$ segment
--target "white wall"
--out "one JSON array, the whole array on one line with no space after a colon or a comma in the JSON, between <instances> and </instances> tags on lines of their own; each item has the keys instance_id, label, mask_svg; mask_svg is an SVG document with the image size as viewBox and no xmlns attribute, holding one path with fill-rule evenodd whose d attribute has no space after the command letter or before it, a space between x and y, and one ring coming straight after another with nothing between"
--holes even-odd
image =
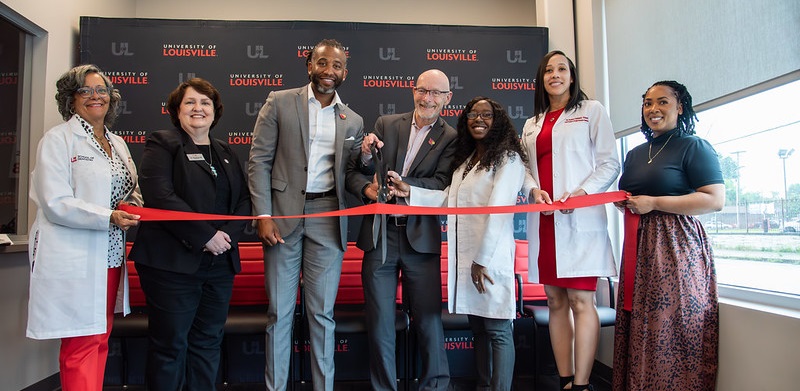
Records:
<instances>
[{"instance_id":1,"label":"white wall","mask_svg":"<svg viewBox=\"0 0 800 391\"><path fill-rule=\"evenodd\" d=\"M28 276L28 260L26 252L10 253L0 253L0 319L0 343L2 350L0 357L0 389L7 390L19 390L58 372L58 352L59 344L58 340L38 341L25 338L25 329L27 320Z\"/></svg>"},{"instance_id":2,"label":"white wall","mask_svg":"<svg viewBox=\"0 0 800 391\"><path fill-rule=\"evenodd\" d=\"M784 390L797 389L800 382L800 318L798 311L776 311L772 308L767 308L723 298L720 304L720 357L717 390Z\"/></svg>"},{"instance_id":3,"label":"white wall","mask_svg":"<svg viewBox=\"0 0 800 391\"><path fill-rule=\"evenodd\" d=\"M359 0L324 1L320 0L284 1L272 0L231 0L224 2L213 0L193 0L188 7L187 2L155 0L137 0L135 17L147 18L249 20L297 20L394 23L455 25L506 26L536 26L535 2L530 0L497 0L490 2L483 0L454 0L446 1L424 0L405 0L400 3L384 4Z\"/></svg>"}]
</instances>

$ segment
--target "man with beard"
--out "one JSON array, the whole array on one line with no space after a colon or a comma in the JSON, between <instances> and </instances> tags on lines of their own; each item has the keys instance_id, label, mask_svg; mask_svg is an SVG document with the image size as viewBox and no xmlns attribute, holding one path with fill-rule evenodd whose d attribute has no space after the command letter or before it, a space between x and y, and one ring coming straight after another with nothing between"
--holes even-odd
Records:
<instances>
[{"instance_id":1,"label":"man with beard","mask_svg":"<svg viewBox=\"0 0 800 391\"><path fill-rule=\"evenodd\" d=\"M422 372L419 383L419 390L446 390L449 382L449 368L445 350L441 318L441 228L439 216L387 216L386 228L375 227L380 221L374 216L364 216L356 245L365 252L362 267L362 279L365 293L370 360L371 385L373 390L396 390L395 335L394 321L395 295L399 271L403 276L403 293L409 300L411 313L420 351ZM366 135L361 146L361 155L352 161L347 171L361 173L357 194L367 200L376 201L379 187L373 176L375 169L370 147L374 144L381 149L383 163L392 170L400 173L404 182L420 187L441 190L451 183L450 165L455 151L456 131L439 116L442 109L453 98L448 78L441 70L431 69L420 74L413 90L414 111L408 113L380 116L376 122L373 133ZM385 255L381 241L384 237L387 243ZM404 205L404 197L395 200ZM380 233L380 229L386 229L386 235Z\"/></svg>"},{"instance_id":2,"label":"man with beard","mask_svg":"<svg viewBox=\"0 0 800 391\"><path fill-rule=\"evenodd\" d=\"M347 218L273 219L268 217L319 213L345 208L345 169L348 161L358 157L363 137L363 119L341 102L336 89L347 77L347 60L344 47L336 40L326 39L316 44L307 65L310 84L299 88L271 92L259 113L254 129L248 165L249 182L254 214L265 218L256 220L257 233L264 246L265 285L269 303L265 350L266 358L265 378L267 390L284 390L287 386L292 338L292 326L299 279L302 271L305 295L304 300L309 323L312 378L315 390L333 390L334 370L334 332L333 307L336 297L347 236Z\"/></svg>"}]
</instances>

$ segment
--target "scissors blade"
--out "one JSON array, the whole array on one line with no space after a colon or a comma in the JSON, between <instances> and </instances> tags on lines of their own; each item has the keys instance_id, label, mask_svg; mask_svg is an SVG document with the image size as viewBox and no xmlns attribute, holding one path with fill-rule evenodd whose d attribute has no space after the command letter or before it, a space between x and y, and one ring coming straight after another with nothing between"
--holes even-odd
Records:
<instances>
[{"instance_id":1,"label":"scissors blade","mask_svg":"<svg viewBox=\"0 0 800 391\"><path fill-rule=\"evenodd\" d=\"M375 167L375 172L378 186L377 203L386 203L388 200L389 191L388 190L388 168L386 164L383 160L381 150L377 148L375 144L370 147Z\"/></svg>"},{"instance_id":2,"label":"scissors blade","mask_svg":"<svg viewBox=\"0 0 800 391\"><path fill-rule=\"evenodd\" d=\"M380 215L381 226L380 230L381 234L381 252L382 256L381 259L383 264L385 263L387 254L386 230L387 218L385 214Z\"/></svg>"},{"instance_id":3,"label":"scissors blade","mask_svg":"<svg viewBox=\"0 0 800 391\"><path fill-rule=\"evenodd\" d=\"M378 185L377 202L385 204L388 200L388 194L389 194L387 181L388 177L388 169L382 158L381 150L377 148L374 143L370 148L375 166L376 178ZM382 257L382 263L385 263L387 251L386 236L387 219L385 214L380 214L380 234Z\"/></svg>"}]
</instances>

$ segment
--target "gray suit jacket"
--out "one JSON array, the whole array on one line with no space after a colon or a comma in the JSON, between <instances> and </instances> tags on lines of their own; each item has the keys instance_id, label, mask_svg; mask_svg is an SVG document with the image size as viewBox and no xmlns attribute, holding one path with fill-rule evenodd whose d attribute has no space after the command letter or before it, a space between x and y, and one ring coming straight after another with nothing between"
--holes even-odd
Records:
<instances>
[{"instance_id":1,"label":"gray suit jacket","mask_svg":"<svg viewBox=\"0 0 800 391\"><path fill-rule=\"evenodd\" d=\"M259 113L254 129L248 164L249 185L254 214L259 215L287 216L303 214L304 208L308 166L309 129L308 91L307 85L299 88L271 92ZM335 104L336 126L334 169L334 181L340 209L345 209L345 193L346 189L345 170L348 162L359 155L363 136L363 118L345 105ZM275 219L276 224L282 235L288 235L299 223L300 219ZM340 234L342 250L346 250L347 230L347 217L340 219Z\"/></svg>"},{"instance_id":2,"label":"gray suit jacket","mask_svg":"<svg viewBox=\"0 0 800 391\"><path fill-rule=\"evenodd\" d=\"M406 175L403 180L413 186L431 189L443 189L451 183L450 167L455 148L456 131L440 117L432 127L426 139L422 144ZM375 124L374 133L383 142L382 155L389 169L401 174L407 149L414 112L379 117ZM441 253L441 227L439 216L416 216L408 216L406 231L409 241L414 250L421 253ZM355 171L361 172L360 180L352 177L353 187L358 189L355 194L364 195L360 192L371 180L374 173L374 164L364 167L359 157L351 163L348 173ZM373 227L374 216L364 216L357 241L357 246L365 252L374 248Z\"/></svg>"}]
</instances>

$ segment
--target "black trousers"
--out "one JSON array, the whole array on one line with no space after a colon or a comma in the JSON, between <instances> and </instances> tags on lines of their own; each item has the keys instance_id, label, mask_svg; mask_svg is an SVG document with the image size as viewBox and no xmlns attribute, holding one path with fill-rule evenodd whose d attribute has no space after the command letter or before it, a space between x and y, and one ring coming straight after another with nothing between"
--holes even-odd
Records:
<instances>
[{"instance_id":1,"label":"black trousers","mask_svg":"<svg viewBox=\"0 0 800 391\"><path fill-rule=\"evenodd\" d=\"M215 256L204 254L199 270L193 274L185 274L162 270L138 264L136 266L147 302L148 316L148 350L146 370L146 385L150 391L202 390L214 390L220 359L220 351L224 328L233 286L234 272L227 255Z\"/></svg>"}]
</instances>

